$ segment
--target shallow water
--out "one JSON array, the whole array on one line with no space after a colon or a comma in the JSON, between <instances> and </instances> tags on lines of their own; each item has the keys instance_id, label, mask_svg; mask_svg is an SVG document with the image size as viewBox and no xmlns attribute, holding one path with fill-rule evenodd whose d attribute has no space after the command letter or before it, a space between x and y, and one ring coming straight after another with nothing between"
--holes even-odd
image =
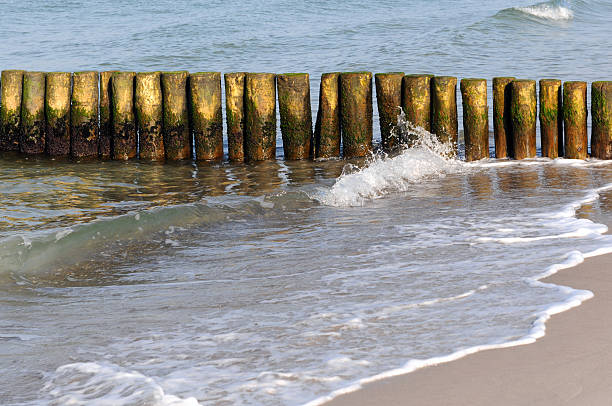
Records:
<instances>
[{"instance_id":1,"label":"shallow water","mask_svg":"<svg viewBox=\"0 0 612 406\"><path fill-rule=\"evenodd\" d=\"M536 284L532 281L552 264L575 260L568 252L589 252L612 244L605 225L593 222L612 219L612 165L600 161L537 160L518 163L506 161L472 164L445 158L425 146L369 163L365 169L350 168L338 161L311 163L266 163L252 167L138 164L134 163L75 164L3 159L1 169L2 197L1 284L2 362L11 390L2 396L7 404L96 404L93 399L114 404L302 404L365 377L403 366L409 359L424 359L478 345L501 343L540 333L534 324L553 303L569 303L584 292ZM16 172L36 186L13 186ZM575 217L575 203L587 199Z\"/></svg>"},{"instance_id":2,"label":"shallow water","mask_svg":"<svg viewBox=\"0 0 612 406\"><path fill-rule=\"evenodd\" d=\"M560 265L578 263L585 253L612 248L607 226L612 224L612 162L535 159L519 162L489 160L471 164L444 157L442 146L427 141L396 156L359 161L287 162L281 160L253 165L120 162L71 162L6 154L0 155L0 364L4 385L0 386L0 403L8 405L298 405L313 401L370 376L412 368L418 360L541 336L543 322L553 309L567 308L590 296L587 292L537 283L535 279ZM0 25L0 67L49 70L108 69L115 68L136 70L309 71L315 112L320 72L361 69L490 77L513 74L518 77L596 80L605 78L612 51L606 46L612 4L602 1L530 2L423 2L205 2L193 4L157 1L142 2L111 1L94 6L85 2L1 2Z\"/></svg>"}]
</instances>

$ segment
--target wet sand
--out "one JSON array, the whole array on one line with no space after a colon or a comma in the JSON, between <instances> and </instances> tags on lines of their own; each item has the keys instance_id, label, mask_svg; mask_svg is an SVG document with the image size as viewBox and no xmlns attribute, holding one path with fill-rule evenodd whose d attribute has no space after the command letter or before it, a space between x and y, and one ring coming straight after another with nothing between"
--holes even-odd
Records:
<instances>
[{"instance_id":1,"label":"wet sand","mask_svg":"<svg viewBox=\"0 0 612 406\"><path fill-rule=\"evenodd\" d=\"M587 259L576 267L563 270L543 281L592 291L595 296L578 307L553 316L546 324L546 335L533 344L501 349L488 350L473 354L456 361L424 368L411 373L390 378L368 384L358 391L343 395L325 404L326 406L357 405L498 405L601 405L610 404L612 397L612 254Z\"/></svg>"}]
</instances>

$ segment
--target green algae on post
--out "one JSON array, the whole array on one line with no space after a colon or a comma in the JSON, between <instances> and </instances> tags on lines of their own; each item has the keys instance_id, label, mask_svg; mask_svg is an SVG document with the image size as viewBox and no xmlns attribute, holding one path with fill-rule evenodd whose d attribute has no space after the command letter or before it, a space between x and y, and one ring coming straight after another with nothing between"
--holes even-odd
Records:
<instances>
[{"instance_id":1,"label":"green algae on post","mask_svg":"<svg viewBox=\"0 0 612 406\"><path fill-rule=\"evenodd\" d=\"M73 88L71 100L71 110L70 114L71 126L71 156L77 158L89 158L98 156L98 72L92 71L75 72L73 76Z\"/></svg>"},{"instance_id":2,"label":"green algae on post","mask_svg":"<svg viewBox=\"0 0 612 406\"><path fill-rule=\"evenodd\" d=\"M281 74L277 75L277 83L281 124L281 130L283 142L284 157L288 160L295 160L306 159L310 157L313 132L312 131L312 119L310 97L310 88L309 75L306 73L293 73L291 74Z\"/></svg>"},{"instance_id":3,"label":"green algae on post","mask_svg":"<svg viewBox=\"0 0 612 406\"><path fill-rule=\"evenodd\" d=\"M257 161L274 159L276 155L276 75L272 73L247 73L245 79L245 130L244 134L245 160L250 161Z\"/></svg>"},{"instance_id":4,"label":"green algae on post","mask_svg":"<svg viewBox=\"0 0 612 406\"><path fill-rule=\"evenodd\" d=\"M404 76L402 86L402 107L405 114L405 119L414 125L420 127L429 132L431 131L431 80L434 75L424 74L412 74Z\"/></svg>"},{"instance_id":5,"label":"green algae on post","mask_svg":"<svg viewBox=\"0 0 612 406\"><path fill-rule=\"evenodd\" d=\"M511 103L512 91L511 82L516 78L512 77L495 77L492 84L493 96L493 117L494 129L495 151L495 158L501 158L514 157L512 130L512 124Z\"/></svg>"},{"instance_id":6,"label":"green algae on post","mask_svg":"<svg viewBox=\"0 0 612 406\"><path fill-rule=\"evenodd\" d=\"M563 128L562 105L562 88L560 80L552 79L543 79L539 81L539 91L540 109L539 113L541 140L541 149L543 157L555 158L563 156Z\"/></svg>"},{"instance_id":7,"label":"green algae on post","mask_svg":"<svg viewBox=\"0 0 612 406\"><path fill-rule=\"evenodd\" d=\"M99 137L99 154L101 159L110 159L112 156L112 136L111 113L111 108L110 104L111 96L111 88L110 83L112 74L119 71L105 71L100 73L100 114Z\"/></svg>"},{"instance_id":8,"label":"green algae on post","mask_svg":"<svg viewBox=\"0 0 612 406\"><path fill-rule=\"evenodd\" d=\"M223 130L222 111L221 88L221 72L200 72L191 74L189 80L189 86L191 121L191 126L194 138L196 159L204 161L214 161L223 159Z\"/></svg>"},{"instance_id":9,"label":"green algae on post","mask_svg":"<svg viewBox=\"0 0 612 406\"><path fill-rule=\"evenodd\" d=\"M466 161L471 161L483 159L489 157L489 127L488 114L487 91L487 84L485 79L462 79L460 83L463 105L463 121L465 144L465 153Z\"/></svg>"},{"instance_id":10,"label":"green algae on post","mask_svg":"<svg viewBox=\"0 0 612 406\"><path fill-rule=\"evenodd\" d=\"M70 154L70 108L71 86L71 73L67 72L53 72L47 73L46 80L45 110L46 124L46 151L51 156L66 156Z\"/></svg>"},{"instance_id":11,"label":"green algae on post","mask_svg":"<svg viewBox=\"0 0 612 406\"><path fill-rule=\"evenodd\" d=\"M1 88L0 97L0 151L18 151L19 147L21 112L23 81L24 70L6 70L1 72L0 79Z\"/></svg>"},{"instance_id":12,"label":"green algae on post","mask_svg":"<svg viewBox=\"0 0 612 406\"><path fill-rule=\"evenodd\" d=\"M134 72L114 72L111 78L111 108L112 130L112 156L114 160L126 160L136 157L137 153L137 141L136 126L134 110Z\"/></svg>"},{"instance_id":13,"label":"green algae on post","mask_svg":"<svg viewBox=\"0 0 612 406\"><path fill-rule=\"evenodd\" d=\"M404 72L395 72L391 73L379 73L375 74L375 80L377 103L382 144L385 151L391 151L399 142L391 133L392 128L397 124L397 120L402 104L402 80L404 76Z\"/></svg>"},{"instance_id":14,"label":"green algae on post","mask_svg":"<svg viewBox=\"0 0 612 406\"><path fill-rule=\"evenodd\" d=\"M592 124L591 147L591 156L595 158L608 160L612 158L612 81L597 81L592 83L591 96Z\"/></svg>"},{"instance_id":15,"label":"green algae on post","mask_svg":"<svg viewBox=\"0 0 612 406\"><path fill-rule=\"evenodd\" d=\"M139 135L139 158L144 160L159 161L163 161L165 157L163 138L163 114L162 101L161 78L160 72L146 72L142 73L137 73L135 79L135 110L136 122Z\"/></svg>"},{"instance_id":16,"label":"green algae on post","mask_svg":"<svg viewBox=\"0 0 612 406\"><path fill-rule=\"evenodd\" d=\"M588 155L587 110L587 102L586 98L587 86L586 82L578 81L570 81L563 84L563 111L564 125L565 157L572 159L586 159Z\"/></svg>"},{"instance_id":17,"label":"green algae on post","mask_svg":"<svg viewBox=\"0 0 612 406\"><path fill-rule=\"evenodd\" d=\"M319 99L319 104L314 134L314 154L315 158L331 158L340 156L341 134L340 108L339 97L339 72L323 73L321 77Z\"/></svg>"},{"instance_id":18,"label":"green algae on post","mask_svg":"<svg viewBox=\"0 0 612 406\"><path fill-rule=\"evenodd\" d=\"M372 83L372 72L351 72L340 74L340 96L342 132L343 154L344 158L362 157L367 155L372 150L373 126Z\"/></svg>"},{"instance_id":19,"label":"green algae on post","mask_svg":"<svg viewBox=\"0 0 612 406\"><path fill-rule=\"evenodd\" d=\"M448 76L434 76L432 80L432 133L436 135L441 143L452 143L456 153L458 139L458 126L457 109L456 92L457 78Z\"/></svg>"},{"instance_id":20,"label":"green algae on post","mask_svg":"<svg viewBox=\"0 0 612 406\"><path fill-rule=\"evenodd\" d=\"M189 125L187 95L187 81L189 73L185 71L167 72L162 73L163 113L164 145L165 152L167 160L181 160L190 158L191 144Z\"/></svg>"},{"instance_id":21,"label":"green algae on post","mask_svg":"<svg viewBox=\"0 0 612 406\"><path fill-rule=\"evenodd\" d=\"M44 107L45 103L45 83L46 74L43 72L25 72L23 78L23 96L21 110L21 124L20 151L26 154L40 154L45 152L46 137L45 132L46 128Z\"/></svg>"},{"instance_id":22,"label":"green algae on post","mask_svg":"<svg viewBox=\"0 0 612 406\"><path fill-rule=\"evenodd\" d=\"M536 130L537 108L536 85L535 80L514 80L512 83L511 114L512 118L513 150L515 159L521 159L536 157Z\"/></svg>"},{"instance_id":23,"label":"green algae on post","mask_svg":"<svg viewBox=\"0 0 612 406\"><path fill-rule=\"evenodd\" d=\"M224 73L226 105L226 115L228 147L228 159L232 162L244 162L244 92L245 72Z\"/></svg>"}]
</instances>

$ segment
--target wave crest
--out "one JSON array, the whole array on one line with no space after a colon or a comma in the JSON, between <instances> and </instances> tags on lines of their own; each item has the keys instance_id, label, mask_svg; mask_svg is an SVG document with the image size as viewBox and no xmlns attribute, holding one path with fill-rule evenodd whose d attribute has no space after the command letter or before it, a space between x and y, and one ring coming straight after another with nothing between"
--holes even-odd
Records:
<instances>
[{"instance_id":1,"label":"wave crest","mask_svg":"<svg viewBox=\"0 0 612 406\"><path fill-rule=\"evenodd\" d=\"M513 28L515 23L527 22L556 26L566 24L573 20L575 15L574 8L579 9L582 15L587 10L583 4L570 4L566 1L558 0L554 0L526 6L517 6L504 9L495 14L494 18L499 19L507 23Z\"/></svg>"},{"instance_id":2,"label":"wave crest","mask_svg":"<svg viewBox=\"0 0 612 406\"><path fill-rule=\"evenodd\" d=\"M568 21L573 19L574 15L572 10L559 4L542 3L531 6L514 8L515 10L540 19L555 21Z\"/></svg>"},{"instance_id":3,"label":"wave crest","mask_svg":"<svg viewBox=\"0 0 612 406\"><path fill-rule=\"evenodd\" d=\"M392 130L399 140L405 145L397 156L389 157L385 155L377 155L372 157L370 161L365 167L353 172L354 167L349 165L332 187L314 198L323 204L340 207L363 205L366 200L379 198L393 192L403 192L409 189L411 185L425 178L443 176L449 173L456 173L467 168L465 164L452 156L454 145L440 142L436 136L419 127L405 120L405 115L402 110L398 118L398 125Z\"/></svg>"}]
</instances>

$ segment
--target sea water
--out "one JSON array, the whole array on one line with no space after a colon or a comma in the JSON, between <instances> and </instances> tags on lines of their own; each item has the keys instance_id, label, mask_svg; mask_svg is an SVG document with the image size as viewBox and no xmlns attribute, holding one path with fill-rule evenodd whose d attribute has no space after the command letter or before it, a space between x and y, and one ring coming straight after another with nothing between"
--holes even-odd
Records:
<instances>
[{"instance_id":1,"label":"sea water","mask_svg":"<svg viewBox=\"0 0 612 406\"><path fill-rule=\"evenodd\" d=\"M422 139L418 145L389 156L375 154L364 161L270 162L254 165L122 162L72 162L6 154L0 157L0 401L1 405L314 405L369 380L411 371L433 362L447 361L484 348L528 343L545 334L545 322L552 313L569 309L592 296L591 292L539 282L540 277L581 262L584 257L612 251L612 238L606 233L612 221L612 163L538 158L518 162L492 159L470 164L448 156L448 149L422 130L407 127ZM494 76L595 80L608 78L611 50L605 44L612 5L604 1L530 2L363 2L151 2L0 2L1 67L47 70L112 69L150 70L301 71L310 72L313 108L316 112L319 73L339 70L406 71L490 78Z\"/></svg>"}]
</instances>

